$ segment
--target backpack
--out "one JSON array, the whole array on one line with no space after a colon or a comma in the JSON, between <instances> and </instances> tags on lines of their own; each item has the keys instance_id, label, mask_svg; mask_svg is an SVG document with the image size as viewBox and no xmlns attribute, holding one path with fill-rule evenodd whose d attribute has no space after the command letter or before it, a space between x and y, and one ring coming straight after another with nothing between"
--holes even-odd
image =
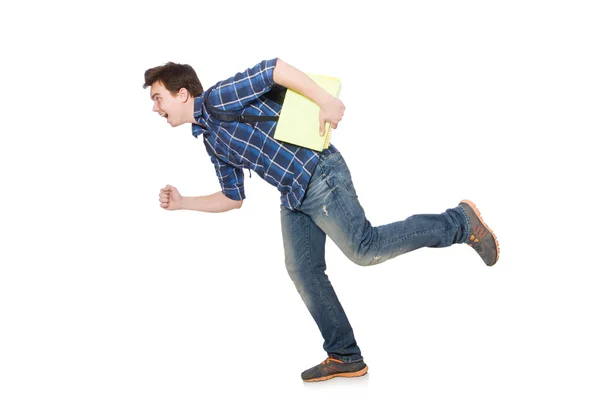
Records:
<instances>
[{"instance_id":1,"label":"backpack","mask_svg":"<svg viewBox=\"0 0 600 397\"><path fill-rule=\"evenodd\" d=\"M204 99L204 104L210 115L215 118L221 121L230 122L252 123L262 121L278 121L279 116L249 115L227 111L219 110L213 106L208 104L208 98L213 88L212 86L205 94ZM262 95L268 99L272 100L281 105L282 105L287 89L287 88L276 83L270 90Z\"/></svg>"}]
</instances>

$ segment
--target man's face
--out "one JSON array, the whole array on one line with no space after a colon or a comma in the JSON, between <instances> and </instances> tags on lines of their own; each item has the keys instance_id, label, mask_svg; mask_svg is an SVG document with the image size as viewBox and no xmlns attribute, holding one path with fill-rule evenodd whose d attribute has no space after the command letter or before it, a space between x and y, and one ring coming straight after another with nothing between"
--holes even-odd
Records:
<instances>
[{"instance_id":1,"label":"man's face","mask_svg":"<svg viewBox=\"0 0 600 397\"><path fill-rule=\"evenodd\" d=\"M153 107L153 111L158 113L161 117L165 117L168 123L173 127L183 124L184 104L182 100L182 94L179 93L174 96L165 88L161 82L157 81L151 85L150 94L154 104Z\"/></svg>"}]
</instances>

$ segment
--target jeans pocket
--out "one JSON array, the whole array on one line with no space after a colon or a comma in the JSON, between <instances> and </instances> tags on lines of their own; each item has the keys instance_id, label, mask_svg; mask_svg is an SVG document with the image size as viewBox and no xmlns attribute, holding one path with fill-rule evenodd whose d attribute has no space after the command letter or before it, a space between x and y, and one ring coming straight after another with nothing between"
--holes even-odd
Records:
<instances>
[{"instance_id":1,"label":"jeans pocket","mask_svg":"<svg viewBox=\"0 0 600 397\"><path fill-rule=\"evenodd\" d=\"M332 167L339 163L343 158L341 154L341 152L334 152L336 153L332 153L329 155L330 163Z\"/></svg>"},{"instance_id":2,"label":"jeans pocket","mask_svg":"<svg viewBox=\"0 0 600 397\"><path fill-rule=\"evenodd\" d=\"M353 184L350 171L347 166L342 156L335 164L335 167L332 168L335 174L343 185L346 190L354 197L358 197Z\"/></svg>"}]
</instances>

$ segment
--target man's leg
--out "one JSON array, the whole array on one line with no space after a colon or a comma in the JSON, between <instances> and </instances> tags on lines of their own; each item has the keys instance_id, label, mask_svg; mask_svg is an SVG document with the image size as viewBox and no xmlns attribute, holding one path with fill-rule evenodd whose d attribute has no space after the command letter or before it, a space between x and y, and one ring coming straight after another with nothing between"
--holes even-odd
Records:
<instances>
[{"instance_id":1,"label":"man's leg","mask_svg":"<svg viewBox=\"0 0 600 397\"><path fill-rule=\"evenodd\" d=\"M344 311L326 274L325 251L326 234L312 222L309 216L298 211L291 211L281 205L281 222L284 247L286 268L298 291L318 326L324 340L323 349L333 358L347 363L361 361L362 357L361 352L356 343L352 329Z\"/></svg>"},{"instance_id":2,"label":"man's leg","mask_svg":"<svg viewBox=\"0 0 600 397\"><path fill-rule=\"evenodd\" d=\"M347 165L339 152L321 158L310 181L306 195L299 210L310 216L313 222L333 240L349 259L360 265L373 265L422 247L445 247L457 243L464 243L472 234L472 224L478 220L470 219L464 207L460 205L439 214L414 215L404 220L377 227L373 227L366 217L365 213L358 200Z\"/></svg>"}]
</instances>

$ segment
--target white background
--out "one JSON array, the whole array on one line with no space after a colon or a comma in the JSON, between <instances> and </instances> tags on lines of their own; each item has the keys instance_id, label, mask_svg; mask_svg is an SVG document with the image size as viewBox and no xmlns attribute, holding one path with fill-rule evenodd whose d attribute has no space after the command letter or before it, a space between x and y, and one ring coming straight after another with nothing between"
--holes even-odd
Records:
<instances>
[{"instance_id":1,"label":"white background","mask_svg":"<svg viewBox=\"0 0 600 397\"><path fill-rule=\"evenodd\" d=\"M507 396L558 395L597 396L600 391L599 293L597 160L600 97L599 14L591 1L474 1L366 2L200 1L190 2L36 2L3 6L1 79L0 204L0 396L93 396L306 395ZM193 138L189 124L173 129L153 112L148 90L142 90L144 70L171 61L193 65L205 88L265 59L278 57L304 71L340 76L343 83L341 98L348 109L332 139L349 165L361 203L374 226L400 220L416 213L440 213L466 197L475 202L498 237L503 251L498 265L488 269L468 246L458 245L443 249L423 249L373 267L361 268L347 260L330 240L327 246L328 273L352 324L370 372L364 378L304 384L299 373L326 358L318 330L288 276L284 267L277 190L255 175L246 181L247 198L241 211L217 214L160 209L158 191L168 183L190 197L219 191L218 180L200 139Z\"/></svg>"}]
</instances>

